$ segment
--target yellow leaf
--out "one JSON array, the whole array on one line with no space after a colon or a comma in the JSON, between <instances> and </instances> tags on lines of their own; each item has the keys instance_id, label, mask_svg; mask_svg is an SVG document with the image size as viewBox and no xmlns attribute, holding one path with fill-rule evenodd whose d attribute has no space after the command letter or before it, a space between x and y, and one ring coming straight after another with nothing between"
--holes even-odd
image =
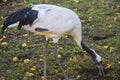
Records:
<instances>
[{"instance_id":1,"label":"yellow leaf","mask_svg":"<svg viewBox=\"0 0 120 80\"><path fill-rule=\"evenodd\" d=\"M6 36L3 36L3 39L6 39Z\"/></svg>"},{"instance_id":2,"label":"yellow leaf","mask_svg":"<svg viewBox=\"0 0 120 80\"><path fill-rule=\"evenodd\" d=\"M24 59L24 63L30 63L32 61L29 59Z\"/></svg>"},{"instance_id":3,"label":"yellow leaf","mask_svg":"<svg viewBox=\"0 0 120 80\"><path fill-rule=\"evenodd\" d=\"M82 20L80 21L84 23L85 21L86 20Z\"/></svg>"},{"instance_id":4,"label":"yellow leaf","mask_svg":"<svg viewBox=\"0 0 120 80\"><path fill-rule=\"evenodd\" d=\"M25 75L29 77L35 76L34 75L34 73L26 72L26 74Z\"/></svg>"},{"instance_id":5,"label":"yellow leaf","mask_svg":"<svg viewBox=\"0 0 120 80\"><path fill-rule=\"evenodd\" d=\"M112 26L112 24L108 25L108 28L111 28Z\"/></svg>"},{"instance_id":6,"label":"yellow leaf","mask_svg":"<svg viewBox=\"0 0 120 80\"><path fill-rule=\"evenodd\" d=\"M1 45L8 45L8 42L2 42Z\"/></svg>"},{"instance_id":7,"label":"yellow leaf","mask_svg":"<svg viewBox=\"0 0 120 80\"><path fill-rule=\"evenodd\" d=\"M46 3L50 2L48 1L50 0L45 0Z\"/></svg>"},{"instance_id":8,"label":"yellow leaf","mask_svg":"<svg viewBox=\"0 0 120 80\"><path fill-rule=\"evenodd\" d=\"M62 55L59 54L58 57L59 59L62 58Z\"/></svg>"},{"instance_id":9,"label":"yellow leaf","mask_svg":"<svg viewBox=\"0 0 120 80\"><path fill-rule=\"evenodd\" d=\"M40 61L43 61L42 57L41 59L40 57Z\"/></svg>"},{"instance_id":10,"label":"yellow leaf","mask_svg":"<svg viewBox=\"0 0 120 80\"><path fill-rule=\"evenodd\" d=\"M114 21L117 21L117 17L114 17Z\"/></svg>"},{"instance_id":11,"label":"yellow leaf","mask_svg":"<svg viewBox=\"0 0 120 80\"><path fill-rule=\"evenodd\" d=\"M106 64L108 65L104 68L108 69L113 65L111 64Z\"/></svg>"},{"instance_id":12,"label":"yellow leaf","mask_svg":"<svg viewBox=\"0 0 120 80\"><path fill-rule=\"evenodd\" d=\"M1 15L1 19L4 19L3 15L2 17Z\"/></svg>"},{"instance_id":13,"label":"yellow leaf","mask_svg":"<svg viewBox=\"0 0 120 80\"><path fill-rule=\"evenodd\" d=\"M110 47L108 46L102 46L106 49L108 49Z\"/></svg>"},{"instance_id":14,"label":"yellow leaf","mask_svg":"<svg viewBox=\"0 0 120 80\"><path fill-rule=\"evenodd\" d=\"M43 79L41 80L44 80L44 76L40 77Z\"/></svg>"},{"instance_id":15,"label":"yellow leaf","mask_svg":"<svg viewBox=\"0 0 120 80\"><path fill-rule=\"evenodd\" d=\"M3 2L7 2L7 0L3 0Z\"/></svg>"},{"instance_id":16,"label":"yellow leaf","mask_svg":"<svg viewBox=\"0 0 120 80\"><path fill-rule=\"evenodd\" d=\"M78 0L72 0L77 3L80 1Z\"/></svg>"},{"instance_id":17,"label":"yellow leaf","mask_svg":"<svg viewBox=\"0 0 120 80\"><path fill-rule=\"evenodd\" d=\"M73 58L74 61L77 61L77 57L75 55Z\"/></svg>"},{"instance_id":18,"label":"yellow leaf","mask_svg":"<svg viewBox=\"0 0 120 80\"><path fill-rule=\"evenodd\" d=\"M80 75L77 75L77 79L81 77Z\"/></svg>"},{"instance_id":19,"label":"yellow leaf","mask_svg":"<svg viewBox=\"0 0 120 80\"><path fill-rule=\"evenodd\" d=\"M29 34L24 34L23 37L25 37L29 36Z\"/></svg>"},{"instance_id":20,"label":"yellow leaf","mask_svg":"<svg viewBox=\"0 0 120 80\"><path fill-rule=\"evenodd\" d=\"M35 71L36 69L37 68L33 67L29 69L32 71Z\"/></svg>"},{"instance_id":21,"label":"yellow leaf","mask_svg":"<svg viewBox=\"0 0 120 80\"><path fill-rule=\"evenodd\" d=\"M27 47L27 45L28 44L24 43L22 45L23 48Z\"/></svg>"},{"instance_id":22,"label":"yellow leaf","mask_svg":"<svg viewBox=\"0 0 120 80\"><path fill-rule=\"evenodd\" d=\"M15 62L16 62L20 59L17 57L13 57L12 61Z\"/></svg>"},{"instance_id":23,"label":"yellow leaf","mask_svg":"<svg viewBox=\"0 0 120 80\"><path fill-rule=\"evenodd\" d=\"M0 38L0 41L4 40L2 39L4 38Z\"/></svg>"}]
</instances>

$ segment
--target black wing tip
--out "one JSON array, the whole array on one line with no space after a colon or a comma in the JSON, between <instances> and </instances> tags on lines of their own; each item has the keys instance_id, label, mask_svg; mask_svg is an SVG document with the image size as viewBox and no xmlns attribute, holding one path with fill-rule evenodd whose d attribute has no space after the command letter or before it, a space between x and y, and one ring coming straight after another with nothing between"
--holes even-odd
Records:
<instances>
[{"instance_id":1,"label":"black wing tip","mask_svg":"<svg viewBox=\"0 0 120 80\"><path fill-rule=\"evenodd\" d=\"M49 31L48 29L40 28L35 28L35 32L36 31L40 32Z\"/></svg>"}]
</instances>

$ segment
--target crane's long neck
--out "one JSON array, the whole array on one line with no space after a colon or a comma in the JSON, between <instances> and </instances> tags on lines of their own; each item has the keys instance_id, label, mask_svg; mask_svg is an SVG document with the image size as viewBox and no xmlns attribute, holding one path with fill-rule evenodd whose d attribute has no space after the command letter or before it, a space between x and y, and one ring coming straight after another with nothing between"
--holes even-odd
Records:
<instances>
[{"instance_id":1,"label":"crane's long neck","mask_svg":"<svg viewBox=\"0 0 120 80\"><path fill-rule=\"evenodd\" d=\"M85 45L83 41L81 41L81 46L88 54L89 52L89 54L96 63L98 66L100 64L102 60L101 61L101 56L96 53L93 49L89 48Z\"/></svg>"}]
</instances>

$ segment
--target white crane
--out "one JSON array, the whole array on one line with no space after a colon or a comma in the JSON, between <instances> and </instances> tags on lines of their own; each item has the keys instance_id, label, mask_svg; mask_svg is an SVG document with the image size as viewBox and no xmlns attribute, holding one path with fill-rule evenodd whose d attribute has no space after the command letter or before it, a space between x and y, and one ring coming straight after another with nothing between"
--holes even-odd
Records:
<instances>
[{"instance_id":1,"label":"white crane","mask_svg":"<svg viewBox=\"0 0 120 80\"><path fill-rule=\"evenodd\" d=\"M67 8L57 6L48 4L37 4L39 5L34 5L30 7L24 8L16 11L9 15L7 19L5 21L2 28L2 31L3 33L6 28L12 28L10 27L18 26L18 29L24 28L22 29L28 30L35 33L36 34L40 35L44 35L46 39L46 46L44 50L44 74L45 80L46 80L47 73L46 72L46 60L47 48L49 40L49 38L52 38L54 45L54 56L61 69L65 76L65 79L68 80L69 80L68 76L67 75L62 67L62 66L58 59L57 54L57 44L60 38L65 35L69 35L73 37L73 38L76 42L79 47L83 49L90 55L97 65L100 73L104 75L102 63L101 56L96 53L93 49L87 47L84 43L82 39L81 22L79 18L76 14L76 13L71 10Z\"/></svg>"}]
</instances>

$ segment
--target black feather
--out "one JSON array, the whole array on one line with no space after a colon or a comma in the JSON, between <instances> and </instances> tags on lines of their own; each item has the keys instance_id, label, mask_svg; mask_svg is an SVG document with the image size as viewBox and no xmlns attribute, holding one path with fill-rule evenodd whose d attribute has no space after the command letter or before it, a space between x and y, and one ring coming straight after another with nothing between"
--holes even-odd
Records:
<instances>
[{"instance_id":1,"label":"black feather","mask_svg":"<svg viewBox=\"0 0 120 80\"><path fill-rule=\"evenodd\" d=\"M42 28L35 28L35 31L41 32L42 31L50 31L48 29Z\"/></svg>"},{"instance_id":2,"label":"black feather","mask_svg":"<svg viewBox=\"0 0 120 80\"><path fill-rule=\"evenodd\" d=\"M38 11L36 10L32 10L32 7L28 7L26 8L20 9L14 12L8 16L8 19L7 17L5 23L4 21L4 26L5 28L4 29L8 27L10 25L15 23L19 21L18 29L22 29L20 28L24 25L29 25L27 24L31 25L32 25L32 24L34 21L38 16Z\"/></svg>"}]
</instances>

